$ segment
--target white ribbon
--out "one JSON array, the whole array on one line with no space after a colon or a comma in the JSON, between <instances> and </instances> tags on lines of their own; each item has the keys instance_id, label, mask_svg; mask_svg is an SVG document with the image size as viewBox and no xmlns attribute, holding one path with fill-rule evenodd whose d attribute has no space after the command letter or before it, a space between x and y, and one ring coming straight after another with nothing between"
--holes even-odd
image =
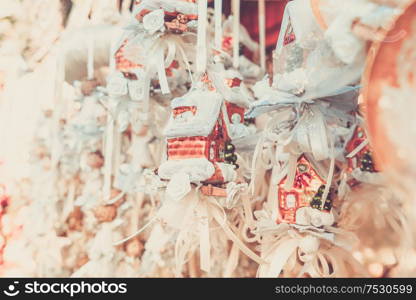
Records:
<instances>
[{"instance_id":1,"label":"white ribbon","mask_svg":"<svg viewBox=\"0 0 416 300\"><path fill-rule=\"evenodd\" d=\"M145 225L135 232L131 234L127 237L121 240L114 243L113 244L114 246L118 246L124 243L138 235L147 229L151 225L156 221L158 220L158 216L157 214L153 216Z\"/></svg>"},{"instance_id":2,"label":"white ribbon","mask_svg":"<svg viewBox=\"0 0 416 300\"><path fill-rule=\"evenodd\" d=\"M206 36L207 26L207 0L198 0L198 21L197 44L196 68L196 69L199 74L203 74L206 70L207 58Z\"/></svg>"},{"instance_id":3,"label":"white ribbon","mask_svg":"<svg viewBox=\"0 0 416 300\"><path fill-rule=\"evenodd\" d=\"M363 141L354 149L348 154L347 153L346 158L351 158L353 157L363 149L369 144L369 140L367 139L366 139Z\"/></svg>"},{"instance_id":4,"label":"white ribbon","mask_svg":"<svg viewBox=\"0 0 416 300\"><path fill-rule=\"evenodd\" d=\"M64 109L63 92L63 84L65 80L66 58L66 49L60 49L59 54L57 60L56 72L54 86L54 105L55 109L53 115L53 137L51 153L51 162L52 168L56 168L58 164L61 153L60 128L60 120Z\"/></svg>"},{"instance_id":5,"label":"white ribbon","mask_svg":"<svg viewBox=\"0 0 416 300\"><path fill-rule=\"evenodd\" d=\"M333 176L335 168L335 159L334 142L332 137L330 137L330 165L324 191L322 195L321 204L321 210L323 209L330 190L332 183Z\"/></svg>"},{"instance_id":6,"label":"white ribbon","mask_svg":"<svg viewBox=\"0 0 416 300\"><path fill-rule=\"evenodd\" d=\"M222 16L222 0L215 0L215 10L214 14L215 20L215 48L218 49L222 49Z\"/></svg>"},{"instance_id":7,"label":"white ribbon","mask_svg":"<svg viewBox=\"0 0 416 300\"><path fill-rule=\"evenodd\" d=\"M104 176L103 191L104 199L109 199L111 194L111 187L112 183L111 179L113 166L113 154L114 124L114 120L112 115L109 112L107 115L107 122L105 138L104 144L105 142L104 169Z\"/></svg>"},{"instance_id":8,"label":"white ribbon","mask_svg":"<svg viewBox=\"0 0 416 300\"><path fill-rule=\"evenodd\" d=\"M87 59L87 77L90 81L91 80L94 78L94 38L93 34L88 34L90 35L87 35L88 38L87 45L88 54Z\"/></svg>"},{"instance_id":9,"label":"white ribbon","mask_svg":"<svg viewBox=\"0 0 416 300\"><path fill-rule=\"evenodd\" d=\"M233 273L237 266L239 261L239 257L240 251L237 245L238 244L233 244L226 264L224 269L223 276L225 278L227 278L232 277L232 273ZM238 232L239 230L241 228L238 228Z\"/></svg>"},{"instance_id":10,"label":"white ribbon","mask_svg":"<svg viewBox=\"0 0 416 300\"><path fill-rule=\"evenodd\" d=\"M260 49L259 47L260 55L260 65L263 72L267 71L266 70L266 36L265 19L265 15L266 11L265 6L265 0L259 0L258 3L258 9L259 29L259 41Z\"/></svg>"},{"instance_id":11,"label":"white ribbon","mask_svg":"<svg viewBox=\"0 0 416 300\"><path fill-rule=\"evenodd\" d=\"M200 215L199 216L200 219L198 223L198 227L200 236L200 263L201 269L209 273L211 268L211 257L210 253L211 251L210 240L210 236L209 221L207 203L200 203L201 208L199 211Z\"/></svg>"},{"instance_id":12,"label":"white ribbon","mask_svg":"<svg viewBox=\"0 0 416 300\"><path fill-rule=\"evenodd\" d=\"M242 195L240 194L244 193L247 188L247 183L238 184L234 182L229 182L226 187L226 191L227 195L225 201L225 206L227 209L231 209L237 206L240 199Z\"/></svg>"},{"instance_id":13,"label":"white ribbon","mask_svg":"<svg viewBox=\"0 0 416 300\"><path fill-rule=\"evenodd\" d=\"M232 0L232 4L233 24L233 67L238 70L239 64L239 59L240 55L239 51L240 35L240 0Z\"/></svg>"},{"instance_id":14,"label":"white ribbon","mask_svg":"<svg viewBox=\"0 0 416 300\"><path fill-rule=\"evenodd\" d=\"M345 265L351 265L364 274L366 273L349 253L343 249L348 249L357 240L354 235L342 230L332 227L326 227L322 229L315 228L311 226L301 226L285 224L276 224L265 211L259 211L254 214L258 217L258 226L255 232L262 237L262 257L269 262L259 266L257 277L279 277L282 271L287 264L291 256L294 255L303 263L303 267L297 275L299 277L307 273L312 276L326 277L347 275ZM322 241L328 242L333 244L338 247L332 247L329 249L319 247ZM328 264L333 264L331 272Z\"/></svg>"},{"instance_id":15,"label":"white ribbon","mask_svg":"<svg viewBox=\"0 0 416 300\"><path fill-rule=\"evenodd\" d=\"M167 186L166 193L166 194L168 198L173 200L174 201L179 201L182 199L191 191L191 187L189 175L183 172L180 172L173 175Z\"/></svg>"},{"instance_id":16,"label":"white ribbon","mask_svg":"<svg viewBox=\"0 0 416 300\"><path fill-rule=\"evenodd\" d=\"M287 178L284 187L285 190L291 190L293 186L294 181L296 174L296 169L298 157L298 155L292 154L290 154L289 159L287 166Z\"/></svg>"},{"instance_id":17,"label":"white ribbon","mask_svg":"<svg viewBox=\"0 0 416 300\"><path fill-rule=\"evenodd\" d=\"M161 49L157 49L155 54L154 55L155 59L154 64L156 65L159 82L161 89L162 93L164 94L168 94L171 92L170 91L167 79L164 60L164 50L163 48Z\"/></svg>"},{"instance_id":18,"label":"white ribbon","mask_svg":"<svg viewBox=\"0 0 416 300\"><path fill-rule=\"evenodd\" d=\"M273 167L274 158L272 158L269 154L273 151L270 149L274 146L274 142L269 142L265 136L262 136L259 140L255 147L251 164L251 180L249 186L249 190L253 196L256 187L257 179L257 175L260 169L268 170ZM266 152L266 158L264 153ZM278 155L276 153L275 157Z\"/></svg>"},{"instance_id":19,"label":"white ribbon","mask_svg":"<svg viewBox=\"0 0 416 300\"><path fill-rule=\"evenodd\" d=\"M234 242L241 251L242 252L254 261L260 264L266 262L256 254L245 245L236 235L231 229L226 219L226 215L223 209L213 197L209 197L208 200L211 205L210 213L218 224L221 226L224 232L231 241Z\"/></svg>"},{"instance_id":20,"label":"white ribbon","mask_svg":"<svg viewBox=\"0 0 416 300\"><path fill-rule=\"evenodd\" d=\"M313 105L309 105L307 113L308 117L302 120L304 124L298 126L305 126L309 139L309 148L314 157L317 161L329 158L329 152L327 131L326 124L324 117L318 106Z\"/></svg>"}]
</instances>

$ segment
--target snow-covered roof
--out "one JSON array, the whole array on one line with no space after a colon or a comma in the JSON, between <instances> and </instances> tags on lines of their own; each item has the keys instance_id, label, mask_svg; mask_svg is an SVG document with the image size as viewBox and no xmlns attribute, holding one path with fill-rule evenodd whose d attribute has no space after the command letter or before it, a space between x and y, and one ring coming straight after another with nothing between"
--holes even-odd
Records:
<instances>
[{"instance_id":1,"label":"snow-covered roof","mask_svg":"<svg viewBox=\"0 0 416 300\"><path fill-rule=\"evenodd\" d=\"M178 107L196 107L196 112L189 111L175 118L172 113L164 133L166 137L171 138L177 137L208 136L211 132L219 116L223 101L223 97L219 93L212 91L197 90L195 89L181 97L175 98L171 103L172 110Z\"/></svg>"}]
</instances>

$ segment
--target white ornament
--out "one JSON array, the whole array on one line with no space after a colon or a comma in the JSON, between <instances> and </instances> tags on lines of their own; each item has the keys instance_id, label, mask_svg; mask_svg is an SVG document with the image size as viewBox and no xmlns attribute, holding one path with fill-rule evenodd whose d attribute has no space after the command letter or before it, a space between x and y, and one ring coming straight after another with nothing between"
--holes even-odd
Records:
<instances>
[{"instance_id":1,"label":"white ornament","mask_svg":"<svg viewBox=\"0 0 416 300\"><path fill-rule=\"evenodd\" d=\"M299 208L296 212L296 222L298 225L309 226L311 225L315 227L327 226L331 226L335 221L334 216L332 212L326 212L315 209L311 207L301 207L303 208Z\"/></svg>"},{"instance_id":2,"label":"white ornament","mask_svg":"<svg viewBox=\"0 0 416 300\"><path fill-rule=\"evenodd\" d=\"M191 190L189 175L185 173L181 172L174 175L167 186L167 193L169 197L176 201L178 201L185 197Z\"/></svg>"},{"instance_id":3,"label":"white ornament","mask_svg":"<svg viewBox=\"0 0 416 300\"><path fill-rule=\"evenodd\" d=\"M299 248L306 254L312 254L317 252L319 248L319 243L320 245L318 238L315 237L310 235L307 235L300 240L299 244Z\"/></svg>"}]
</instances>

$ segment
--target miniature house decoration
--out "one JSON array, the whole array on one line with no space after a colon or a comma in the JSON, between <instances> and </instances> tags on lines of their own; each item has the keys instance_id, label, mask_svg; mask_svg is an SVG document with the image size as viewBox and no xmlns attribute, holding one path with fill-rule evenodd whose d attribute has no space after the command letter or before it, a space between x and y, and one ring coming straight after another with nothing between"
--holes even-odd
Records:
<instances>
[{"instance_id":1,"label":"miniature house decoration","mask_svg":"<svg viewBox=\"0 0 416 300\"><path fill-rule=\"evenodd\" d=\"M235 127L244 127L244 114L246 106L244 102L233 101L232 96L228 102L215 89L209 81L205 90L194 89L182 97L178 97L171 102L172 114L164 133L167 139L167 161L159 167L158 174L163 179L170 179L176 173L185 170L190 177L190 181L196 183L201 182L206 185L213 185L219 188L224 188L224 183L236 180L237 158L232 141L234 137ZM241 79L236 78L226 79L224 83L231 89L240 88ZM204 187L203 192L209 191Z\"/></svg>"},{"instance_id":2,"label":"miniature house decoration","mask_svg":"<svg viewBox=\"0 0 416 300\"><path fill-rule=\"evenodd\" d=\"M298 159L296 167L296 172L292 187L289 189L284 188L288 179L286 175L278 184L278 192L277 196L279 205L279 214L278 223L303 224L303 220L299 220L299 210L306 207L310 207L327 213L331 210L332 204L331 196L330 193L324 203L322 203L322 195L324 191L326 183L313 164L309 161L305 155L301 155Z\"/></svg>"}]
</instances>

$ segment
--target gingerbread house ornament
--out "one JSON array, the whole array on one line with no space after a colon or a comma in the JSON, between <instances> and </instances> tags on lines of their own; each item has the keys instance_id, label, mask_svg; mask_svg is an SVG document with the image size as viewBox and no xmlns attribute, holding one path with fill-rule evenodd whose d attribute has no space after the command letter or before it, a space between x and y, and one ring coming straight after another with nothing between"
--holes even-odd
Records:
<instances>
[{"instance_id":1,"label":"gingerbread house ornament","mask_svg":"<svg viewBox=\"0 0 416 300\"><path fill-rule=\"evenodd\" d=\"M182 91L183 87L187 87L187 72L191 72L187 56L191 52L190 43L186 43L179 33L188 33L196 30L197 20L197 4L192 1L177 0L173 1L159 0L146 0L136 3L133 12L133 17L130 23L125 29L121 38L114 48L113 72L109 77L107 86L110 96L118 100L133 100L129 105L134 110L140 109L145 115L149 109L149 96L169 94L178 89ZM136 102L141 102L140 106Z\"/></svg>"},{"instance_id":2,"label":"gingerbread house ornament","mask_svg":"<svg viewBox=\"0 0 416 300\"><path fill-rule=\"evenodd\" d=\"M236 179L235 164L237 157L233 152L234 148L231 142L229 126L230 122L226 106L221 95L213 91L194 90L182 97L177 98L172 101L172 114L165 131L165 135L167 139L167 161L160 166L158 170L159 176L163 179L169 179L176 173L182 171L187 172L191 182L202 182L208 184L214 184L219 185Z\"/></svg>"},{"instance_id":3,"label":"gingerbread house ornament","mask_svg":"<svg viewBox=\"0 0 416 300\"><path fill-rule=\"evenodd\" d=\"M285 176L278 184L278 191L277 195L279 212L277 222L302 225L310 225L305 218L305 212L308 216L311 208L315 210L315 214L322 211L324 214L320 214L324 219L328 219L330 224L325 225L332 225L331 221L333 218L329 215L325 217L325 213L329 213L332 207L332 196L330 192L323 200L323 196L326 185L326 181L322 177L313 164L305 155L301 155L297 162L295 174L292 187L288 189L287 186L288 176ZM315 224L320 226L324 224Z\"/></svg>"},{"instance_id":4,"label":"gingerbread house ornament","mask_svg":"<svg viewBox=\"0 0 416 300\"><path fill-rule=\"evenodd\" d=\"M242 96L238 94L242 80L237 77L232 77L222 80L222 84L231 90L231 94L227 97L228 101L216 89L210 79L206 76L202 79L206 85L205 89L195 88L185 95L174 99L171 103L172 113L165 131L167 142L167 160L158 168L158 174L162 179L169 180L176 174L182 171L188 174L190 182L202 183L210 188L203 187L201 192L218 196L225 196L225 184L236 180L237 158L232 140L250 134L250 132L244 124L244 114L249 102Z\"/></svg>"}]
</instances>

